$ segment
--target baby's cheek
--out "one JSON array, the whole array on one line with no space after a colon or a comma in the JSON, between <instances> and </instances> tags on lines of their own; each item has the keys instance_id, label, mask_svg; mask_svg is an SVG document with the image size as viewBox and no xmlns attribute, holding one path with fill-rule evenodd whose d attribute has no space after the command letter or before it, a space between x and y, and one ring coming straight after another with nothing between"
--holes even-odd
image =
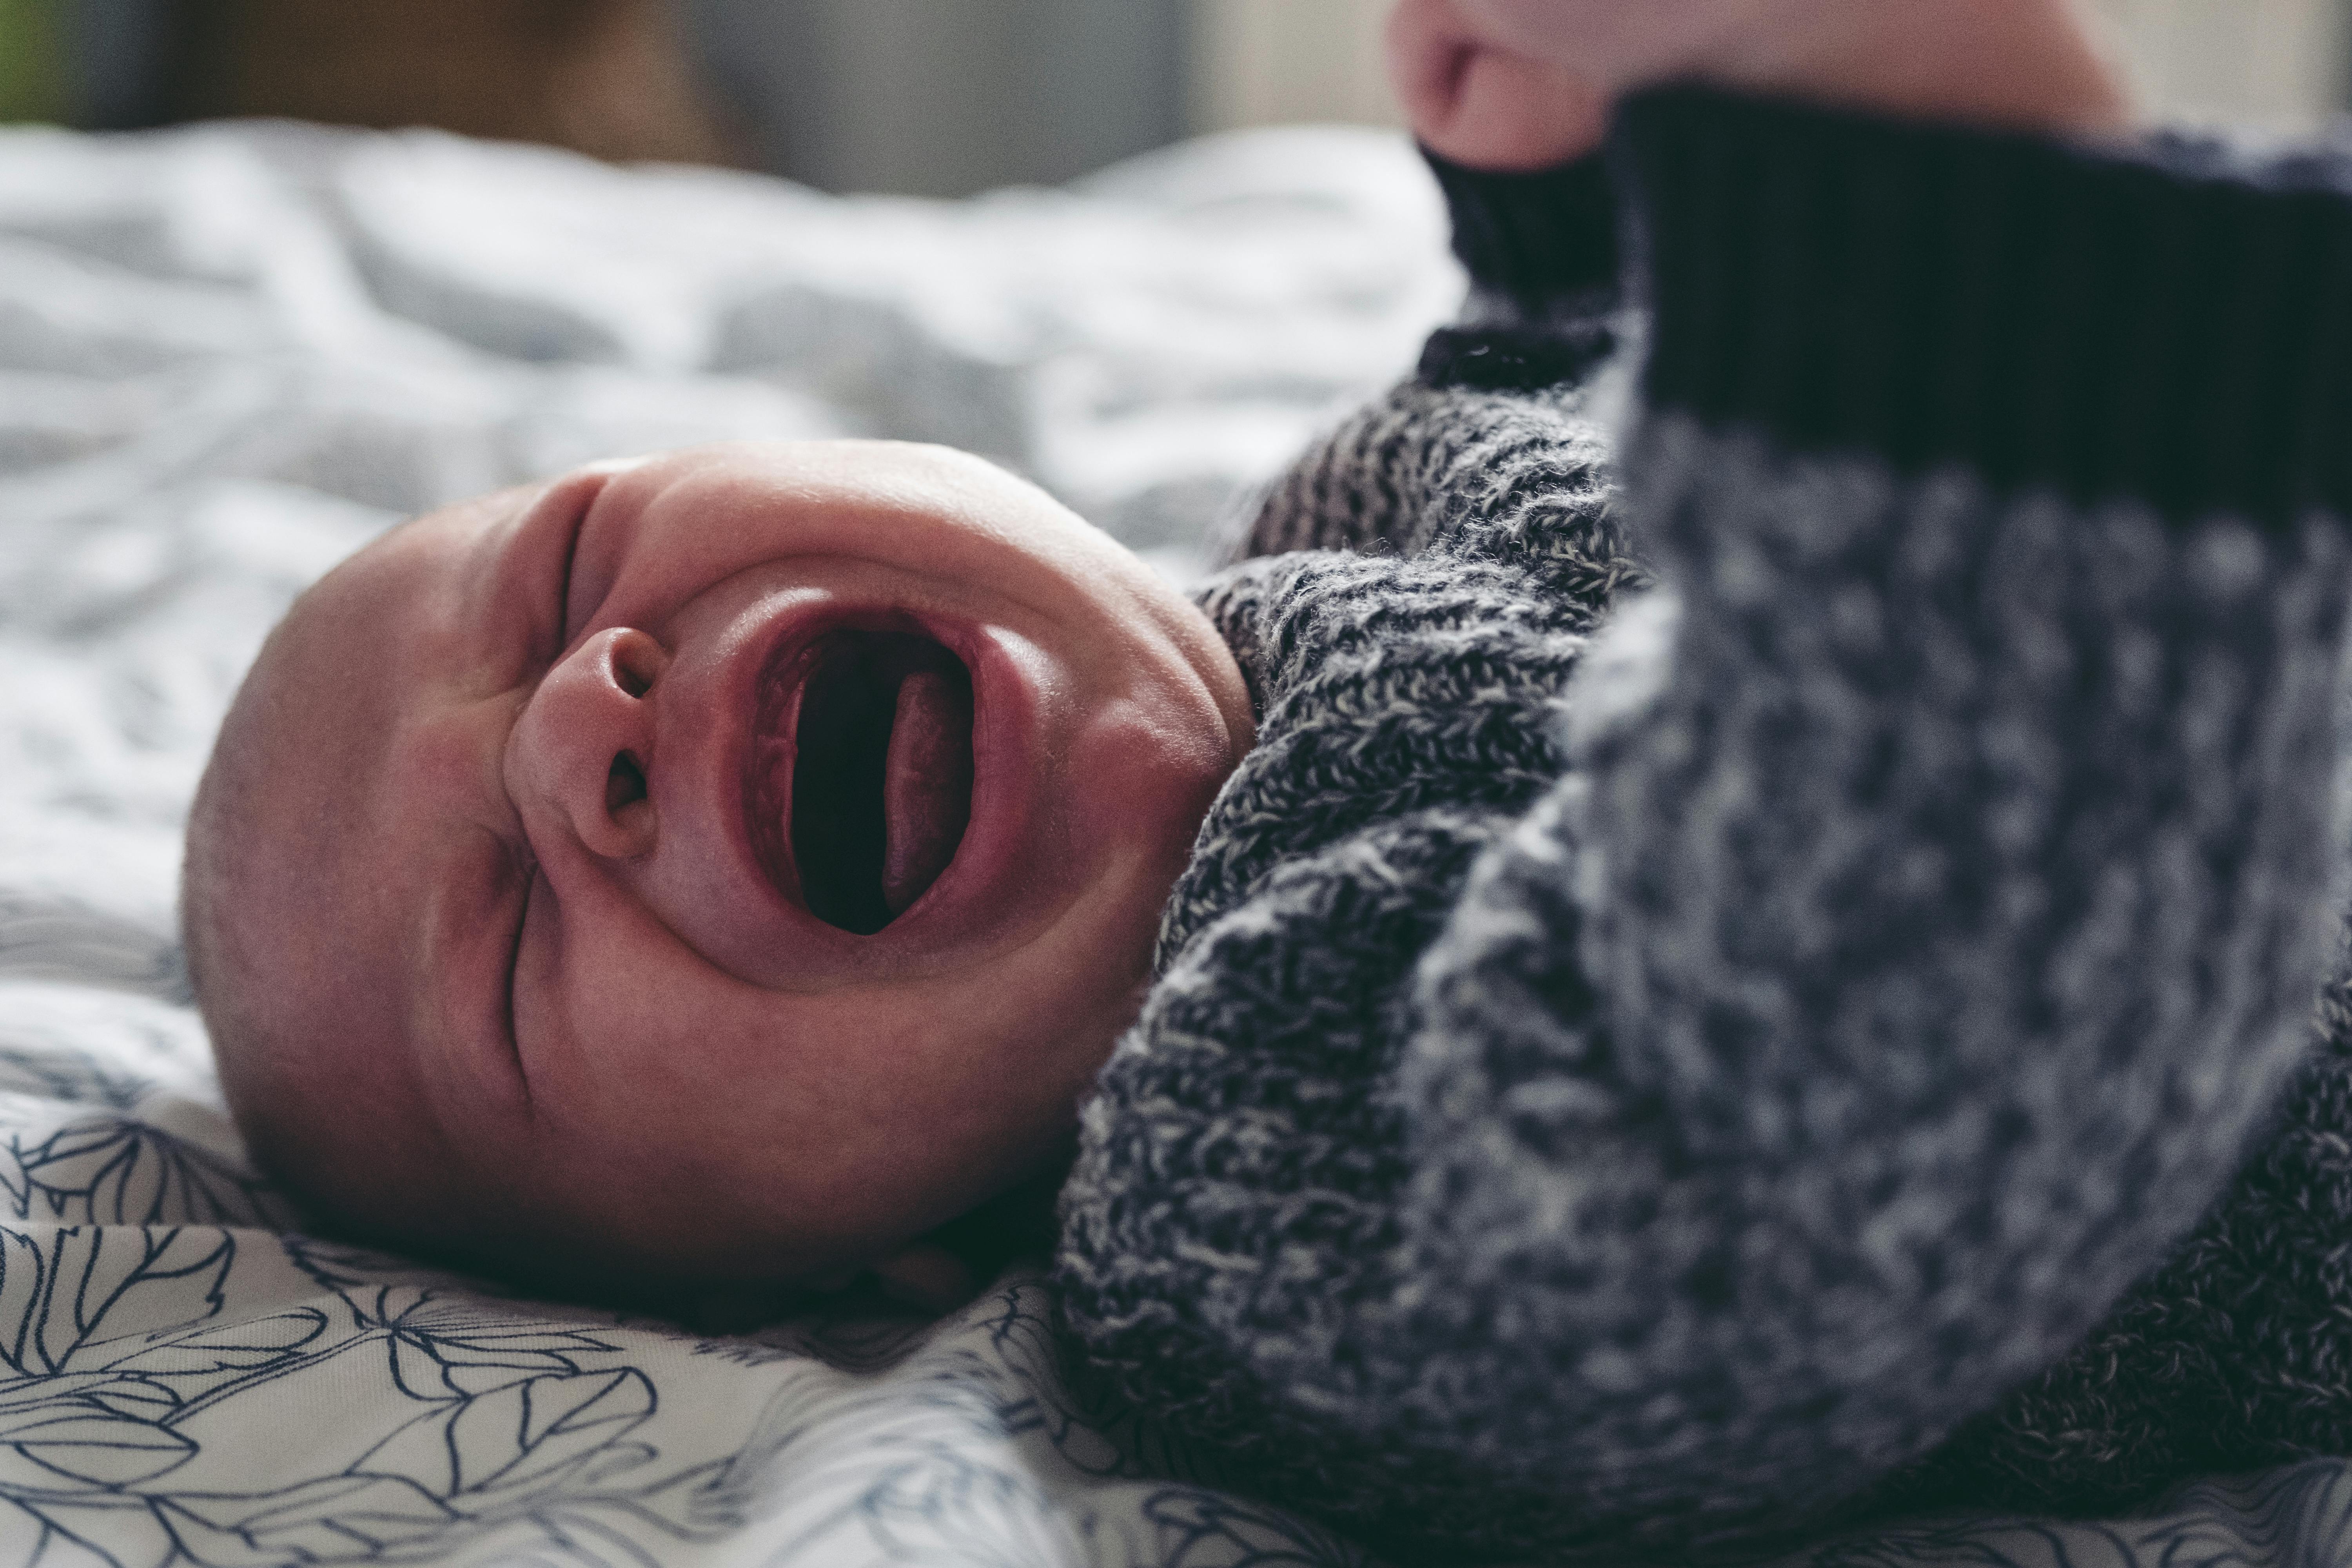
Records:
<instances>
[{"instance_id":1,"label":"baby's cheek","mask_svg":"<svg viewBox=\"0 0 2352 1568\"><path fill-rule=\"evenodd\" d=\"M1237 763L1232 741L1221 720L1204 706L1129 697L1107 707L1091 727L1082 763L1101 784L1095 794L1112 806L1108 817L1130 841L1178 839L1187 847L1216 792Z\"/></svg>"}]
</instances>

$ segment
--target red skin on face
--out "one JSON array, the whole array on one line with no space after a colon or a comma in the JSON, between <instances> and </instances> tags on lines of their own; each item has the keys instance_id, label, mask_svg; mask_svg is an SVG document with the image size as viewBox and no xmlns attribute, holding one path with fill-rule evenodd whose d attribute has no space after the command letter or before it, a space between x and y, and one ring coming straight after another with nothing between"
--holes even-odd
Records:
<instances>
[{"instance_id":1,"label":"red skin on face","mask_svg":"<svg viewBox=\"0 0 2352 1568\"><path fill-rule=\"evenodd\" d=\"M240 991L278 1044L266 1061L224 1063L242 1118L349 1223L380 1235L474 1248L532 1246L590 1270L773 1280L875 1260L1040 1167L1067 1143L1077 1100L1139 997L1157 916L1211 797L1253 739L1242 679L1208 622L1131 556L1034 489L968 456L898 444L843 442L703 447L450 510L398 529L322 580L273 636L231 715L220 755L248 780L235 851ZM897 919L866 937L824 923L763 868L749 821L774 715L763 719L763 678L841 627L907 630L944 646L971 675L969 725L937 676L908 678L886 769Z\"/></svg>"},{"instance_id":2,"label":"red skin on face","mask_svg":"<svg viewBox=\"0 0 2352 1568\"><path fill-rule=\"evenodd\" d=\"M1614 103L1628 93L1664 82L1686 81L1900 116L2068 134L2113 135L2130 125L2130 95L2084 14L2071 0L1401 0L1390 16L1387 40L1391 80L1415 135L1438 153L1472 167L1525 170L1550 166L1596 148Z\"/></svg>"}]
</instances>

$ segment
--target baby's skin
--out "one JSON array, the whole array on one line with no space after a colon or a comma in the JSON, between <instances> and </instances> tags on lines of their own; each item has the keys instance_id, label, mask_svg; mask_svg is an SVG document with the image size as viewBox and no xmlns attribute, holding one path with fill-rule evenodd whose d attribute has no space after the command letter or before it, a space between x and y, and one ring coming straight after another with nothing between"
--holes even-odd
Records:
<instances>
[{"instance_id":1,"label":"baby's skin","mask_svg":"<svg viewBox=\"0 0 2352 1568\"><path fill-rule=\"evenodd\" d=\"M390 531L306 593L269 638L227 719L192 818L185 901L192 964L231 1105L261 1163L344 1231L576 1289L633 1281L792 1283L903 1265L927 1232L1061 1159L1084 1089L1139 1004L1159 912L1213 793L1253 741L1243 679L1209 623L1141 563L1033 487L961 453L887 442L709 446L458 504Z\"/></svg>"}]
</instances>

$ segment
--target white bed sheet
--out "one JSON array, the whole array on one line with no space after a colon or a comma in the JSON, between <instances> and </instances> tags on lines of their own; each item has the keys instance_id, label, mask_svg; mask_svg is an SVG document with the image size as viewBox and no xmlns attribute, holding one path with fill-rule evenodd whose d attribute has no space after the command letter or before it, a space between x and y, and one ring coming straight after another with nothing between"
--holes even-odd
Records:
<instances>
[{"instance_id":1,"label":"white bed sheet","mask_svg":"<svg viewBox=\"0 0 2352 1568\"><path fill-rule=\"evenodd\" d=\"M516 1301L448 1277L288 1233L285 1206L247 1172L188 1004L172 911L181 820L214 725L261 635L300 585L392 521L448 500L597 458L718 437L867 433L950 441L1006 460L1180 574L1221 506L1275 467L1328 410L1399 371L1459 293L1429 185L1394 138L1327 130L1192 143L1074 186L947 204L833 199L758 178L687 170L620 171L537 150L259 123L116 139L0 132L0 1564L608 1563L1343 1564L1364 1552L1271 1510L1173 1479L1149 1432L1096 1430L1072 1414L1047 1354L1041 1287L1019 1275L941 1324L815 1319L733 1338ZM2352 1563L2352 1473L2318 1462L2182 1496L2164 1517L2110 1526L1959 1522L1822 1548L1816 1563Z\"/></svg>"}]
</instances>

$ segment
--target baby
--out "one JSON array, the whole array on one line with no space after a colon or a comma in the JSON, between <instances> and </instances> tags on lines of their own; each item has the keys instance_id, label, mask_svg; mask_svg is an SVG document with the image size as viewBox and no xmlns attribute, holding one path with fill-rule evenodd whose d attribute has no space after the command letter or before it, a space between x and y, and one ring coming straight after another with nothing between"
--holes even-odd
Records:
<instances>
[{"instance_id":1,"label":"baby","mask_svg":"<svg viewBox=\"0 0 2352 1568\"><path fill-rule=\"evenodd\" d=\"M1202 613L1048 497L971 457L900 444L717 447L583 472L414 521L360 553L306 595L269 640L226 722L192 816L184 900L191 963L231 1104L262 1164L339 1228L578 1289L639 1279L820 1281L877 1261L941 1282L913 1241L1066 1155L1078 1100L1140 1005L1160 914L1215 791L1253 743L1252 706L1235 659ZM1584 151L1601 135L1608 95L1588 68L1652 42L1609 6L1414 1L1391 25L1398 93L1429 145L1486 167L1540 167ZM1745 13L1718 0L1686 0L1657 32L1709 39ZM1869 98L1885 47L1839 57L1832 96Z\"/></svg>"},{"instance_id":2,"label":"baby","mask_svg":"<svg viewBox=\"0 0 2352 1568\"><path fill-rule=\"evenodd\" d=\"M1057 1213L1055 1320L1081 1381L1233 1485L1349 1528L1396 1560L1685 1561L1736 1544L1757 1558L1877 1510L2124 1508L2178 1480L2352 1449L2346 1365L2352 987L2336 963L2352 479L2336 436L2352 406L2352 200L2337 166L2126 144L2124 100L2066 0L1408 0L1391 35L1414 127L1438 153L1478 311L1433 339L1415 375L1330 432L1266 498L1241 564L1185 605L1045 499L968 458L887 446L717 448L586 474L410 524L327 579L277 633L235 710L194 814L187 896L192 959L233 1102L263 1160L348 1228L552 1279L813 1281L863 1266L906 1273L919 1237L1059 1160L1077 1133ZM1618 216L1630 218L1637 330L1619 308ZM1584 153L1616 105L1611 170Z\"/></svg>"},{"instance_id":3,"label":"baby","mask_svg":"<svg viewBox=\"0 0 2352 1568\"><path fill-rule=\"evenodd\" d=\"M261 1163L341 1228L577 1289L628 1279L814 1280L878 1260L1065 1154L1081 1091L1138 1007L1159 912L1212 795L1253 738L1244 681L1209 622L1133 557L1031 486L957 452L887 442L718 446L589 469L425 516L385 534L310 590L268 639L226 723L193 815L184 900L192 964L230 1101Z\"/></svg>"}]
</instances>

